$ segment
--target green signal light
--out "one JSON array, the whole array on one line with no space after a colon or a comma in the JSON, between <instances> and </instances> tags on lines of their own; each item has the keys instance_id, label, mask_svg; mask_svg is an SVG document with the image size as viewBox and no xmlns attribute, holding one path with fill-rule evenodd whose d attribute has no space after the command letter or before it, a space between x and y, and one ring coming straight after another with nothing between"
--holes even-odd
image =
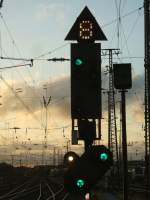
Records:
<instances>
[{"instance_id":1,"label":"green signal light","mask_svg":"<svg viewBox=\"0 0 150 200\"><path fill-rule=\"evenodd\" d=\"M108 158L108 154L106 153L102 153L100 154L100 158L102 161L106 161Z\"/></svg>"},{"instance_id":2,"label":"green signal light","mask_svg":"<svg viewBox=\"0 0 150 200\"><path fill-rule=\"evenodd\" d=\"M80 179L79 178L76 182L76 185L80 188L82 188L83 187L85 183L84 180Z\"/></svg>"},{"instance_id":3,"label":"green signal light","mask_svg":"<svg viewBox=\"0 0 150 200\"><path fill-rule=\"evenodd\" d=\"M78 57L75 61L75 65L77 66L81 66L83 63L84 62L80 59Z\"/></svg>"}]
</instances>

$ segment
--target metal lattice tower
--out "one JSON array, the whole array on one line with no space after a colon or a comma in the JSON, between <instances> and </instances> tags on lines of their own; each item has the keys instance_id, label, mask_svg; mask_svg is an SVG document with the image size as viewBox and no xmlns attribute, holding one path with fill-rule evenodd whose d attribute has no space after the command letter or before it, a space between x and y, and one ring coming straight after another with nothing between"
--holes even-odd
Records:
<instances>
[{"instance_id":1,"label":"metal lattice tower","mask_svg":"<svg viewBox=\"0 0 150 200\"><path fill-rule=\"evenodd\" d=\"M150 0L144 0L144 7L145 25L145 159L146 172L147 186L149 190L150 188Z\"/></svg>"},{"instance_id":2,"label":"metal lattice tower","mask_svg":"<svg viewBox=\"0 0 150 200\"><path fill-rule=\"evenodd\" d=\"M108 51L109 59L109 64L108 68L109 76L109 82L108 99L108 148L112 151L114 159L114 160L118 162L119 157L118 148L117 131L116 117L115 100L115 95L113 81L113 69L112 62L113 52L114 50L114 54L118 54L118 49L107 49L104 51Z\"/></svg>"}]
</instances>

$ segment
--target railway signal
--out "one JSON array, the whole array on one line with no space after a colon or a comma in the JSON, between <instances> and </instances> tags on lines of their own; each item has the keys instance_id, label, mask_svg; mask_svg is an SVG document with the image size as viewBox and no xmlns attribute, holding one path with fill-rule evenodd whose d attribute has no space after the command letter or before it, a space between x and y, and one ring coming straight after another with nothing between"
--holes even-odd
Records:
<instances>
[{"instance_id":1,"label":"railway signal","mask_svg":"<svg viewBox=\"0 0 150 200\"><path fill-rule=\"evenodd\" d=\"M131 63L122 63L120 64L113 64L114 80L114 86L116 89L120 89L124 90L127 89L131 89L132 85L132 78L131 67Z\"/></svg>"},{"instance_id":2,"label":"railway signal","mask_svg":"<svg viewBox=\"0 0 150 200\"><path fill-rule=\"evenodd\" d=\"M66 40L77 40L79 42L87 42L85 43L89 42L93 43L96 40L107 40L107 39L105 35L101 29L95 18L90 11L87 6L86 6L81 13L77 18L71 29L67 35L65 39Z\"/></svg>"},{"instance_id":3,"label":"railway signal","mask_svg":"<svg viewBox=\"0 0 150 200\"><path fill-rule=\"evenodd\" d=\"M77 41L77 43L71 43L71 106L72 128L72 132L78 131L78 139L84 140L85 144L85 153L73 164L69 167L64 176L64 185L66 190L71 193L84 195L91 190L91 189L97 182L108 170L112 164L112 154L106 147L102 145L96 146L92 146L94 140L100 139L101 131L100 125L101 113L101 47L101 43L95 43L96 40L107 40L107 39L97 22L95 18L86 6L81 13L77 18L71 29L64 40L70 40ZM96 133L98 129L98 134Z\"/></svg>"},{"instance_id":4,"label":"railway signal","mask_svg":"<svg viewBox=\"0 0 150 200\"><path fill-rule=\"evenodd\" d=\"M64 184L65 188L68 192L73 193L79 195L84 195L89 192L98 181L99 179L103 177L108 170L109 170L113 163L112 153L104 146L102 145L98 145L100 146L92 146L89 150L84 153L83 154L73 166L66 171L64 178Z\"/></svg>"},{"instance_id":5,"label":"railway signal","mask_svg":"<svg viewBox=\"0 0 150 200\"><path fill-rule=\"evenodd\" d=\"M96 137L96 124L95 120L91 121L90 121L87 119L79 119L78 122L78 139L83 140L86 142L85 150L91 146L93 142L93 141Z\"/></svg>"},{"instance_id":6,"label":"railway signal","mask_svg":"<svg viewBox=\"0 0 150 200\"><path fill-rule=\"evenodd\" d=\"M114 77L114 86L115 88L120 90L121 96L121 115L122 137L122 147L123 173L123 199L126 200L128 199L128 161L127 144L127 140L126 121L126 94L128 88L129 90L132 86L132 78L131 67L131 63L123 63L119 64L115 64L113 65Z\"/></svg>"},{"instance_id":7,"label":"railway signal","mask_svg":"<svg viewBox=\"0 0 150 200\"><path fill-rule=\"evenodd\" d=\"M98 24L96 20L87 7L85 7L81 13L77 18L71 29L64 40L75 40L79 43L72 43L71 46L71 111L72 119L90 118L91 119L99 119L101 115L101 52L101 47L100 43L93 43L97 40L107 40L106 37Z\"/></svg>"},{"instance_id":8,"label":"railway signal","mask_svg":"<svg viewBox=\"0 0 150 200\"><path fill-rule=\"evenodd\" d=\"M70 151L66 153L64 157L64 164L69 167L70 165L71 167L74 163L75 165L75 163L79 158L79 157L75 152L71 151Z\"/></svg>"},{"instance_id":9,"label":"railway signal","mask_svg":"<svg viewBox=\"0 0 150 200\"><path fill-rule=\"evenodd\" d=\"M99 118L101 109L100 103L101 101L101 97L100 93L101 89L101 71L100 66L101 62L100 57L100 44L96 43L98 44L92 43L93 44L85 43L74 43L76 44L71 44L71 104L72 118Z\"/></svg>"}]
</instances>

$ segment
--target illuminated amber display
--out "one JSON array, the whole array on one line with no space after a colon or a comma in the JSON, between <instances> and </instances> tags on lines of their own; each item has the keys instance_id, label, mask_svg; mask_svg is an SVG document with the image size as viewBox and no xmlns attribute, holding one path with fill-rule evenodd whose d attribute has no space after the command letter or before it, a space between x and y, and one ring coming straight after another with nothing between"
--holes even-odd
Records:
<instances>
[{"instance_id":1,"label":"illuminated amber display","mask_svg":"<svg viewBox=\"0 0 150 200\"><path fill-rule=\"evenodd\" d=\"M79 35L80 39L85 40L90 40L93 36L93 23L89 20L83 20L83 21L79 23Z\"/></svg>"}]
</instances>

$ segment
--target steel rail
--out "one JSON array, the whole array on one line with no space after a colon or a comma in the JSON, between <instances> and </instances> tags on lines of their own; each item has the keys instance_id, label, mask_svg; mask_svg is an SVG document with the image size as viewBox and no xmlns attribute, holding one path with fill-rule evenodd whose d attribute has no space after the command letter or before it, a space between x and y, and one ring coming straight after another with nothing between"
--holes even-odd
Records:
<instances>
[{"instance_id":1,"label":"steel rail","mask_svg":"<svg viewBox=\"0 0 150 200\"><path fill-rule=\"evenodd\" d=\"M40 193L37 199L38 200L40 200L42 196L42 183L40 183Z\"/></svg>"},{"instance_id":2,"label":"steel rail","mask_svg":"<svg viewBox=\"0 0 150 200\"><path fill-rule=\"evenodd\" d=\"M24 191L24 188L25 190L24 186L32 182L30 181L32 180L28 181L17 187L11 190L7 193L4 195L0 196L0 200L2 199L3 200L3 198L8 197L10 195L15 194L15 192L18 193L15 191L19 190L19 192L22 187Z\"/></svg>"}]
</instances>

